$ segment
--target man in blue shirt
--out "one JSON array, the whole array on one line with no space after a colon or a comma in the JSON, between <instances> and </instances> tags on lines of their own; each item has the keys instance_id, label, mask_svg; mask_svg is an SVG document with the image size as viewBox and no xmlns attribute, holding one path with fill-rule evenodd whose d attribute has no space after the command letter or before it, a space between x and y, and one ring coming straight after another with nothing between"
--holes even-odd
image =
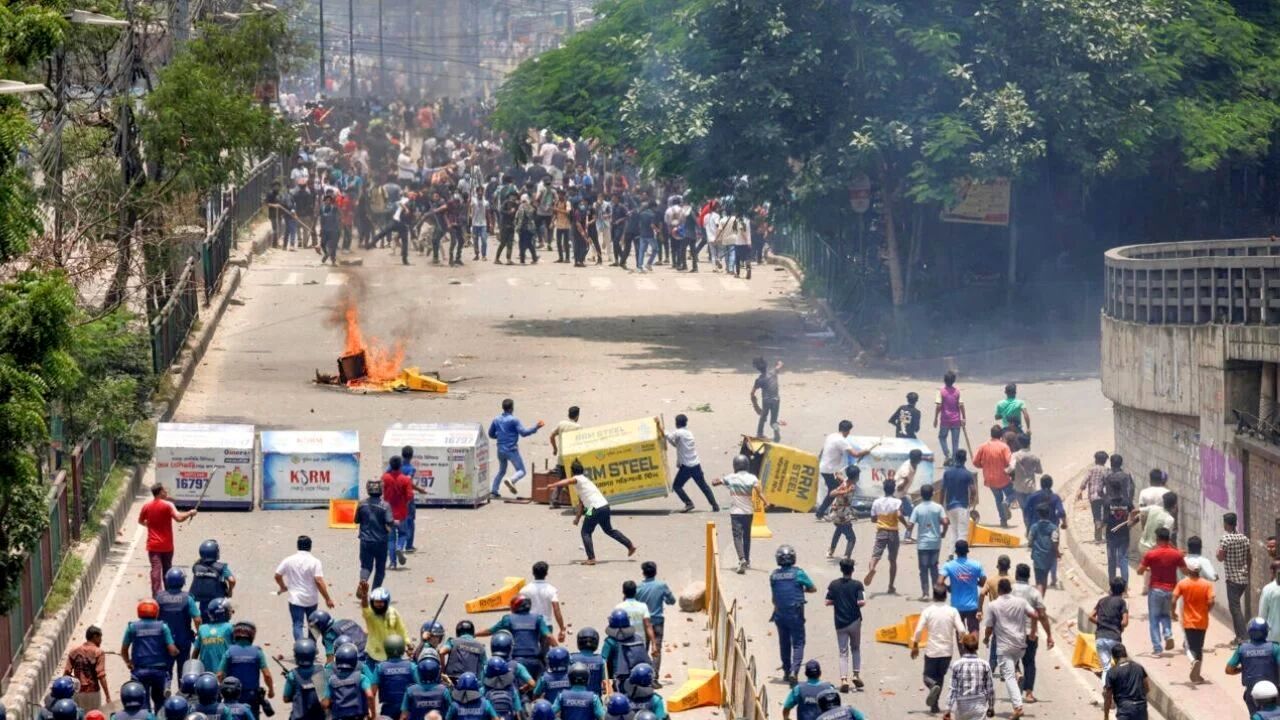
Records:
<instances>
[{"instance_id":1,"label":"man in blue shirt","mask_svg":"<svg viewBox=\"0 0 1280 720\"><path fill-rule=\"evenodd\" d=\"M649 607L650 621L654 638L653 666L654 672L654 685L660 687L661 650L664 636L664 605L675 605L675 598L667 583L656 579L657 567L654 561L644 561L641 566L644 579L637 588L635 598Z\"/></svg>"},{"instance_id":2,"label":"man in blue shirt","mask_svg":"<svg viewBox=\"0 0 1280 720\"><path fill-rule=\"evenodd\" d=\"M957 540L967 540L968 536L971 510L977 503L977 485L975 476L965 465L967 458L967 451L958 448L953 455L952 466L947 469L942 477L941 494L938 500L944 507L953 536Z\"/></svg>"},{"instance_id":3,"label":"man in blue shirt","mask_svg":"<svg viewBox=\"0 0 1280 720\"><path fill-rule=\"evenodd\" d=\"M948 528L948 522L941 505L932 501L933 493L933 486L928 484L920 487L921 503L913 508L908 524L908 529L919 528L917 550L921 589L921 600L927 600L931 594L931 589L939 580L938 562L943 538Z\"/></svg>"},{"instance_id":4,"label":"man in blue shirt","mask_svg":"<svg viewBox=\"0 0 1280 720\"><path fill-rule=\"evenodd\" d=\"M981 564L974 560L969 559L969 544L967 540L958 540L955 545L956 558L943 565L942 574L950 588L952 606L956 608L969 631L976 634L978 628L979 590L986 580Z\"/></svg>"},{"instance_id":5,"label":"man in blue shirt","mask_svg":"<svg viewBox=\"0 0 1280 720\"><path fill-rule=\"evenodd\" d=\"M520 481L526 473L523 461L519 453L518 444L520 438L530 436L546 424L540 419L533 428L527 428L513 415L514 403L510 398L502 400L502 413L491 422L488 432L489 437L497 441L499 466L491 486L491 498L499 498L499 484L504 484L513 495L517 494L515 483ZM510 480L503 480L509 462L516 471Z\"/></svg>"},{"instance_id":6,"label":"man in blue shirt","mask_svg":"<svg viewBox=\"0 0 1280 720\"><path fill-rule=\"evenodd\" d=\"M1050 521L1066 530L1066 513L1061 497L1052 491L1054 481L1052 477L1046 474L1041 476L1039 482L1040 490L1027 497L1025 511L1029 527L1039 518L1038 509L1042 505L1050 509ZM1058 562L1056 556L1051 562L1049 569L1049 579L1054 586L1058 586Z\"/></svg>"}]
</instances>

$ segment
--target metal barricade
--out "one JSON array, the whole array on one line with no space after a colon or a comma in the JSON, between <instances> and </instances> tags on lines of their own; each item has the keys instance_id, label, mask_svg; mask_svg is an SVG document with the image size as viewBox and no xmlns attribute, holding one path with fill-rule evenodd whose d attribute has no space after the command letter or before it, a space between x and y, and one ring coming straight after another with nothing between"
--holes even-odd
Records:
<instances>
[{"instance_id":1,"label":"metal barricade","mask_svg":"<svg viewBox=\"0 0 1280 720\"><path fill-rule=\"evenodd\" d=\"M151 321L150 333L152 342L153 372L160 373L167 371L179 354L197 316L198 306L196 283L194 275L195 258L189 258L185 264L172 293L166 303Z\"/></svg>"},{"instance_id":2,"label":"metal barricade","mask_svg":"<svg viewBox=\"0 0 1280 720\"><path fill-rule=\"evenodd\" d=\"M746 720L768 720L768 703L766 691L757 676L755 659L748 653L745 633L739 626L736 601L726 602L721 585L718 541L715 522L708 522L706 530L705 605L708 617L711 657L719 673L724 706L728 709L730 717Z\"/></svg>"}]
</instances>

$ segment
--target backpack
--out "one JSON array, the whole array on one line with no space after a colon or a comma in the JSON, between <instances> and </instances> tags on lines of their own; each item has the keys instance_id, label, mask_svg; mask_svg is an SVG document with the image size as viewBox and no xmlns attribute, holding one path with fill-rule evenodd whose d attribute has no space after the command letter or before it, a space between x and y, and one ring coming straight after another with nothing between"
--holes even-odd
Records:
<instances>
[{"instance_id":1,"label":"backpack","mask_svg":"<svg viewBox=\"0 0 1280 720\"><path fill-rule=\"evenodd\" d=\"M370 209L375 213L384 213L388 208L388 200L386 192L383 186L380 185L375 187L370 195Z\"/></svg>"}]
</instances>

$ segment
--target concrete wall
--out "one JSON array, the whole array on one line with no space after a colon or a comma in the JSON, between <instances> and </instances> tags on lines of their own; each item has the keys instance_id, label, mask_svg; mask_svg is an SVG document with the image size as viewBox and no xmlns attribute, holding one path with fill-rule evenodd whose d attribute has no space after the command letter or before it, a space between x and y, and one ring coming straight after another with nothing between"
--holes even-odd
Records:
<instances>
[{"instance_id":1,"label":"concrete wall","mask_svg":"<svg viewBox=\"0 0 1280 720\"><path fill-rule=\"evenodd\" d=\"M1139 488L1147 487L1147 473L1156 467L1169 474L1169 488L1177 493L1183 505L1179 513L1178 524L1183 538L1200 533L1202 525L1199 503L1188 503L1187 498L1200 498L1199 477L1199 417L1158 413L1126 407L1117 404L1114 408L1115 451L1124 456L1126 467L1133 476Z\"/></svg>"}]
</instances>

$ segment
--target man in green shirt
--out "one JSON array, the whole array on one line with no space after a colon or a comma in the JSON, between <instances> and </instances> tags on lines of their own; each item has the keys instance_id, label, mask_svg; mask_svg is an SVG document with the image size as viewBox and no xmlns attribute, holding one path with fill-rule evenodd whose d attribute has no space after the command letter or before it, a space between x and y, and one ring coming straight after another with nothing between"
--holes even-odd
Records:
<instances>
[{"instance_id":1,"label":"man in green shirt","mask_svg":"<svg viewBox=\"0 0 1280 720\"><path fill-rule=\"evenodd\" d=\"M994 417L1001 422L1002 427L1007 428L1012 426L1021 433L1031 433L1031 419L1023 400L1017 397L1017 388L1016 383L1010 383L1005 386L1006 398L997 404Z\"/></svg>"}]
</instances>

